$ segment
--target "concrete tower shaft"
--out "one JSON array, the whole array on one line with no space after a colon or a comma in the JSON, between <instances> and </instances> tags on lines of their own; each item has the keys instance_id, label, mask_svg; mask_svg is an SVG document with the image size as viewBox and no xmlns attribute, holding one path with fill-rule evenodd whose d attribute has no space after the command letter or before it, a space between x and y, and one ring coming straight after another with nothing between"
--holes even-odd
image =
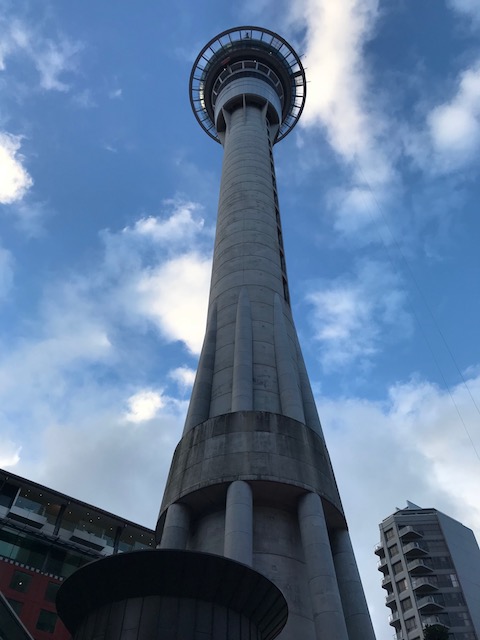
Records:
<instances>
[{"instance_id":1,"label":"concrete tower shaft","mask_svg":"<svg viewBox=\"0 0 480 640\"><path fill-rule=\"evenodd\" d=\"M267 411L284 415L304 423L308 414L313 429L321 433L291 314L271 142L272 128L266 117L267 108L251 105L246 101L231 112L222 110L227 129L221 135L224 148L224 159L219 203L206 339L185 427L185 432L208 418L234 411Z\"/></svg>"},{"instance_id":2,"label":"concrete tower shaft","mask_svg":"<svg viewBox=\"0 0 480 640\"><path fill-rule=\"evenodd\" d=\"M299 59L289 45L276 34L249 27L226 32L206 45L195 63L191 78L191 96L196 115L207 132L223 144L224 153L206 337L185 427L185 432L208 418L234 411L266 411L284 415L310 425L321 437L321 429L291 315L286 268L272 147L277 138L286 135L297 121L305 100L305 75Z\"/></svg>"},{"instance_id":3,"label":"concrete tower shaft","mask_svg":"<svg viewBox=\"0 0 480 640\"><path fill-rule=\"evenodd\" d=\"M175 453L160 512L157 531L160 548L218 554L248 565L278 586L288 602L288 622L278 638L286 640L375 640L344 516L291 312L272 147L295 126L305 101L305 75L299 58L285 40L269 31L251 26L226 31L205 45L194 66L190 84L192 107L202 128L224 147L222 174L206 334L183 435Z\"/></svg>"}]
</instances>

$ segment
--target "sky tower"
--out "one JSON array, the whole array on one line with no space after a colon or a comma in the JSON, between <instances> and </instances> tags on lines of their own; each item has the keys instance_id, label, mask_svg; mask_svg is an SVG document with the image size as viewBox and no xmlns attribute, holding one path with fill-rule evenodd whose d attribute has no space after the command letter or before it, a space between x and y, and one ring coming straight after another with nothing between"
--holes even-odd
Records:
<instances>
[{"instance_id":1,"label":"sky tower","mask_svg":"<svg viewBox=\"0 0 480 640\"><path fill-rule=\"evenodd\" d=\"M190 80L190 100L197 120L210 137L223 145L224 154L206 333L182 438L176 448L157 524L158 550L113 556L83 567L64 583L57 600L62 617L76 640L152 640L271 640L375 640L335 480L292 317L272 147L292 130L301 115L306 95L305 73L298 55L284 39L269 30L255 27L238 27L221 33L205 46L195 61Z\"/></svg>"},{"instance_id":2,"label":"sky tower","mask_svg":"<svg viewBox=\"0 0 480 640\"><path fill-rule=\"evenodd\" d=\"M208 135L223 145L224 153L206 333L183 435L175 452L157 526L159 547L193 550L221 555L253 567L279 587L288 602L288 622L278 638L285 640L373 640L374 634L350 541L347 526L292 317L272 147L292 130L302 113L306 95L306 78L299 56L282 37L264 28L240 27L223 32L207 43L195 61L190 80L190 99L196 118Z\"/></svg>"}]
</instances>

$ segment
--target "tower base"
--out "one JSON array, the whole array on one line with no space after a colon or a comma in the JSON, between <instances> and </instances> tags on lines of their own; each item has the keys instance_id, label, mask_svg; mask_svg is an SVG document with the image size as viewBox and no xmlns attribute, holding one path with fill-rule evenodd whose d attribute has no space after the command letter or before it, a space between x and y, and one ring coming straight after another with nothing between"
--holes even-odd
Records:
<instances>
[{"instance_id":1,"label":"tower base","mask_svg":"<svg viewBox=\"0 0 480 640\"><path fill-rule=\"evenodd\" d=\"M73 574L61 587L57 596L57 611L75 640L222 640L226 638L238 640L272 640L282 631L287 619L287 604L280 590L263 575L243 564L218 555L166 549L168 550L143 551L121 554L90 563Z\"/></svg>"}]
</instances>

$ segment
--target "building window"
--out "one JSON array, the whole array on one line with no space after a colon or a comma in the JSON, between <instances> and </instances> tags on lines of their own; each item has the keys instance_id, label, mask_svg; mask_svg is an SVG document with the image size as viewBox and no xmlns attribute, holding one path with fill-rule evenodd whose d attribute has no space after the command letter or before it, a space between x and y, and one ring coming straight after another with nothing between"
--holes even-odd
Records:
<instances>
[{"instance_id":1,"label":"building window","mask_svg":"<svg viewBox=\"0 0 480 640\"><path fill-rule=\"evenodd\" d=\"M289 303L289 299L288 286L287 281L285 277L282 277L284 294L284 298L287 303Z\"/></svg>"},{"instance_id":2,"label":"building window","mask_svg":"<svg viewBox=\"0 0 480 640\"><path fill-rule=\"evenodd\" d=\"M46 589L45 594L45 599L46 601L54 603L56 598L56 595L60 586L60 583L49 582Z\"/></svg>"},{"instance_id":3,"label":"building window","mask_svg":"<svg viewBox=\"0 0 480 640\"><path fill-rule=\"evenodd\" d=\"M392 527L385 532L385 537L388 541L389 540L394 537L394 531Z\"/></svg>"},{"instance_id":4,"label":"building window","mask_svg":"<svg viewBox=\"0 0 480 640\"><path fill-rule=\"evenodd\" d=\"M452 626L467 627L471 626L471 623L469 615L467 612L458 612L450 614L450 621Z\"/></svg>"},{"instance_id":5,"label":"building window","mask_svg":"<svg viewBox=\"0 0 480 640\"><path fill-rule=\"evenodd\" d=\"M36 629L52 633L54 633L57 618L57 614L51 611L41 610L36 625Z\"/></svg>"},{"instance_id":6,"label":"building window","mask_svg":"<svg viewBox=\"0 0 480 640\"><path fill-rule=\"evenodd\" d=\"M23 602L19 601L10 598L6 598L10 606L14 612L18 615L20 614L23 606Z\"/></svg>"},{"instance_id":7,"label":"building window","mask_svg":"<svg viewBox=\"0 0 480 640\"><path fill-rule=\"evenodd\" d=\"M450 574L450 578L452 586L453 587L459 587L459 584L457 576L455 573L451 573L453 574Z\"/></svg>"},{"instance_id":8,"label":"building window","mask_svg":"<svg viewBox=\"0 0 480 640\"><path fill-rule=\"evenodd\" d=\"M394 557L393 556L398 554L398 546L397 544L393 544L389 549L389 553L390 557Z\"/></svg>"},{"instance_id":9,"label":"building window","mask_svg":"<svg viewBox=\"0 0 480 640\"><path fill-rule=\"evenodd\" d=\"M401 607L403 612L407 611L412 608L412 602L410 597L407 597L407 598L401 601Z\"/></svg>"},{"instance_id":10,"label":"building window","mask_svg":"<svg viewBox=\"0 0 480 640\"><path fill-rule=\"evenodd\" d=\"M454 592L452 593L448 593L444 594L444 601L446 606L464 606L465 604L464 598L462 593L458 592Z\"/></svg>"},{"instance_id":11,"label":"building window","mask_svg":"<svg viewBox=\"0 0 480 640\"><path fill-rule=\"evenodd\" d=\"M415 617L412 617L405 620L405 627L407 631L408 632L409 632L417 627Z\"/></svg>"},{"instance_id":12,"label":"building window","mask_svg":"<svg viewBox=\"0 0 480 640\"><path fill-rule=\"evenodd\" d=\"M405 578L401 580L400 580L396 583L397 587L397 591L400 593L406 590L407 588L407 582Z\"/></svg>"},{"instance_id":13,"label":"building window","mask_svg":"<svg viewBox=\"0 0 480 640\"><path fill-rule=\"evenodd\" d=\"M450 557L434 556L431 561L432 563L432 567L436 569L445 569L452 568L452 563Z\"/></svg>"},{"instance_id":14,"label":"building window","mask_svg":"<svg viewBox=\"0 0 480 640\"><path fill-rule=\"evenodd\" d=\"M15 571L13 575L9 586L12 589L19 592L25 592L28 590L32 577L31 575L20 571Z\"/></svg>"},{"instance_id":15,"label":"building window","mask_svg":"<svg viewBox=\"0 0 480 640\"><path fill-rule=\"evenodd\" d=\"M403 570L403 567L401 562L397 562L392 565L392 568L393 572L395 575L399 573Z\"/></svg>"},{"instance_id":16,"label":"building window","mask_svg":"<svg viewBox=\"0 0 480 640\"><path fill-rule=\"evenodd\" d=\"M6 483L5 482L0 490L0 506L9 508L11 507L19 489L13 485Z\"/></svg>"},{"instance_id":17,"label":"building window","mask_svg":"<svg viewBox=\"0 0 480 640\"><path fill-rule=\"evenodd\" d=\"M444 553L448 551L447 547L444 541L440 540L430 540L429 538L428 543L428 548L430 551L437 552L442 552Z\"/></svg>"}]
</instances>

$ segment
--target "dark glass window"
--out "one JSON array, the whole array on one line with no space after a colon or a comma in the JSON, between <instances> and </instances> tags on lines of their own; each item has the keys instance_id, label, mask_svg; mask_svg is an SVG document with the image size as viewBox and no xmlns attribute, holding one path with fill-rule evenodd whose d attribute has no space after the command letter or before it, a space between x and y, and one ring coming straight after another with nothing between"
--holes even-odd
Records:
<instances>
[{"instance_id":1,"label":"dark glass window","mask_svg":"<svg viewBox=\"0 0 480 640\"><path fill-rule=\"evenodd\" d=\"M45 610L41 610L36 625L36 629L52 633L54 633L57 618L57 614L53 612Z\"/></svg>"},{"instance_id":2,"label":"dark glass window","mask_svg":"<svg viewBox=\"0 0 480 640\"><path fill-rule=\"evenodd\" d=\"M462 592L455 592L449 593L444 594L444 599L445 605L450 606L464 606L465 604L464 598Z\"/></svg>"},{"instance_id":3,"label":"dark glass window","mask_svg":"<svg viewBox=\"0 0 480 640\"><path fill-rule=\"evenodd\" d=\"M392 565L393 573L396 574L400 573L403 569L402 562L397 562Z\"/></svg>"},{"instance_id":4,"label":"dark glass window","mask_svg":"<svg viewBox=\"0 0 480 640\"><path fill-rule=\"evenodd\" d=\"M432 567L436 569L441 569L450 568L452 567L452 563L450 557L434 556L431 561L432 563Z\"/></svg>"},{"instance_id":5,"label":"dark glass window","mask_svg":"<svg viewBox=\"0 0 480 640\"><path fill-rule=\"evenodd\" d=\"M23 606L23 602L19 601L10 598L6 598L10 606L14 612L18 615L20 614Z\"/></svg>"},{"instance_id":6,"label":"dark glass window","mask_svg":"<svg viewBox=\"0 0 480 640\"><path fill-rule=\"evenodd\" d=\"M389 550L390 557L394 557L393 556L398 554L398 546L395 542L389 549Z\"/></svg>"},{"instance_id":7,"label":"dark glass window","mask_svg":"<svg viewBox=\"0 0 480 640\"><path fill-rule=\"evenodd\" d=\"M45 556L48 548L46 545L31 539L26 538L21 542L21 546L17 548L15 559L23 564L36 569L42 569Z\"/></svg>"},{"instance_id":8,"label":"dark glass window","mask_svg":"<svg viewBox=\"0 0 480 640\"><path fill-rule=\"evenodd\" d=\"M444 553L448 551L448 550L444 541L440 540L429 540L428 543L428 549L431 551L438 552L442 552Z\"/></svg>"},{"instance_id":9,"label":"dark glass window","mask_svg":"<svg viewBox=\"0 0 480 640\"><path fill-rule=\"evenodd\" d=\"M65 550L55 547L51 547L49 551L45 566L45 571L48 573L60 576L62 575L62 568L67 554Z\"/></svg>"},{"instance_id":10,"label":"dark glass window","mask_svg":"<svg viewBox=\"0 0 480 640\"><path fill-rule=\"evenodd\" d=\"M15 571L13 575L9 586L14 590L21 592L25 592L28 590L32 577L31 575L20 571Z\"/></svg>"},{"instance_id":11,"label":"dark glass window","mask_svg":"<svg viewBox=\"0 0 480 640\"><path fill-rule=\"evenodd\" d=\"M450 621L452 626L464 626L466 627L471 626L471 623L469 615L467 612L459 612L455 613L450 613Z\"/></svg>"},{"instance_id":12,"label":"dark glass window","mask_svg":"<svg viewBox=\"0 0 480 640\"><path fill-rule=\"evenodd\" d=\"M414 617L405 620L405 627L407 631L410 631L416 628L416 622Z\"/></svg>"},{"instance_id":13,"label":"dark glass window","mask_svg":"<svg viewBox=\"0 0 480 640\"><path fill-rule=\"evenodd\" d=\"M45 599L46 601L54 603L56 598L56 595L60 586L60 583L49 582L46 589L45 594Z\"/></svg>"},{"instance_id":14,"label":"dark glass window","mask_svg":"<svg viewBox=\"0 0 480 640\"><path fill-rule=\"evenodd\" d=\"M392 527L385 532L385 536L387 540L391 539L394 535L394 531Z\"/></svg>"},{"instance_id":15,"label":"dark glass window","mask_svg":"<svg viewBox=\"0 0 480 640\"><path fill-rule=\"evenodd\" d=\"M88 558L83 557L78 554L74 553L67 553L62 569L61 573L62 577L67 577L71 575L75 570L83 565L90 560L86 559Z\"/></svg>"},{"instance_id":16,"label":"dark glass window","mask_svg":"<svg viewBox=\"0 0 480 640\"><path fill-rule=\"evenodd\" d=\"M10 484L6 483L0 488L0 506L10 508L12 505L15 497L18 491L18 488Z\"/></svg>"},{"instance_id":17,"label":"dark glass window","mask_svg":"<svg viewBox=\"0 0 480 640\"><path fill-rule=\"evenodd\" d=\"M7 558L15 558L16 549L15 542L17 538L16 534L15 534L8 530L0 530L0 555Z\"/></svg>"},{"instance_id":18,"label":"dark glass window","mask_svg":"<svg viewBox=\"0 0 480 640\"><path fill-rule=\"evenodd\" d=\"M407 597L407 598L401 601L401 605L402 609L403 612L407 611L412 608L412 602L410 597Z\"/></svg>"},{"instance_id":19,"label":"dark glass window","mask_svg":"<svg viewBox=\"0 0 480 640\"><path fill-rule=\"evenodd\" d=\"M37 569L43 569L43 563L48 547L47 545L31 538L31 536L13 531L9 529L4 529L0 531L0 555L6 557L24 565Z\"/></svg>"},{"instance_id":20,"label":"dark glass window","mask_svg":"<svg viewBox=\"0 0 480 640\"><path fill-rule=\"evenodd\" d=\"M403 578L396 583L398 592L400 593L406 590L407 588L407 582L405 578Z\"/></svg>"}]
</instances>

